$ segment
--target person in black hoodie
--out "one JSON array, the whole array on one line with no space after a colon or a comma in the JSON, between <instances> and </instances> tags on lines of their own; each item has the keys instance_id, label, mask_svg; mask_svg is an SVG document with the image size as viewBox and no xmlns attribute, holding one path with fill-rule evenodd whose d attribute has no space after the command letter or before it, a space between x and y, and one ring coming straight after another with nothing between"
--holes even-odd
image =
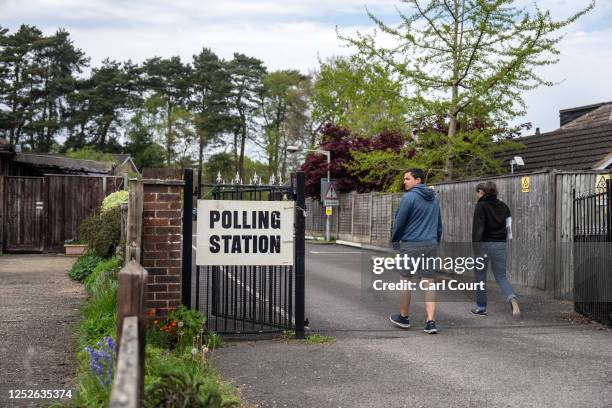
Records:
<instances>
[{"instance_id":1,"label":"person in black hoodie","mask_svg":"<svg viewBox=\"0 0 612 408\"><path fill-rule=\"evenodd\" d=\"M472 236L473 245L476 256L482 256L486 255L484 267L480 269L475 269L475 282L486 282L486 274L489 262L491 263L493 274L504 295L511 306L512 314L515 319L520 318L520 311L516 294L506 276L506 240L511 238L511 215L509 207L503 202L497 198L497 188L494 182L479 183L476 189L478 200L474 213ZM476 291L476 307L470 311L475 315L486 316L487 298L485 283L481 287L485 287L484 289Z\"/></svg>"}]
</instances>

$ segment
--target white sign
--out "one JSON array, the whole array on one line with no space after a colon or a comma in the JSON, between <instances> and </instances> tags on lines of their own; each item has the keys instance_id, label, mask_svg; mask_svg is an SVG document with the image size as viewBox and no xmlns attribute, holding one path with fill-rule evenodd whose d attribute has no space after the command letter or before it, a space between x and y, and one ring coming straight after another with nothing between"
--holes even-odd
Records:
<instances>
[{"instance_id":1,"label":"white sign","mask_svg":"<svg viewBox=\"0 0 612 408\"><path fill-rule=\"evenodd\" d=\"M294 259L294 223L295 205L293 201L249 201L227 200L198 200L197 238L196 265L293 265Z\"/></svg>"},{"instance_id":2,"label":"white sign","mask_svg":"<svg viewBox=\"0 0 612 408\"><path fill-rule=\"evenodd\" d=\"M328 189L324 197L324 206L328 207L331 206L339 206L339 198L334 184L333 183L329 183L328 185Z\"/></svg>"}]
</instances>

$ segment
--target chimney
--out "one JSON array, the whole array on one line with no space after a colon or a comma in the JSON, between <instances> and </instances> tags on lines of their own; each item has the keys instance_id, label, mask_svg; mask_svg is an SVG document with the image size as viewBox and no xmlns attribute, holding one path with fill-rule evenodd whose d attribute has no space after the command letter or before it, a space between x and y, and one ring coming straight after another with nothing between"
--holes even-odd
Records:
<instances>
[{"instance_id":1,"label":"chimney","mask_svg":"<svg viewBox=\"0 0 612 408\"><path fill-rule=\"evenodd\" d=\"M539 136L541 134L540 129L541 128L537 127L535 133L536 136Z\"/></svg>"}]
</instances>

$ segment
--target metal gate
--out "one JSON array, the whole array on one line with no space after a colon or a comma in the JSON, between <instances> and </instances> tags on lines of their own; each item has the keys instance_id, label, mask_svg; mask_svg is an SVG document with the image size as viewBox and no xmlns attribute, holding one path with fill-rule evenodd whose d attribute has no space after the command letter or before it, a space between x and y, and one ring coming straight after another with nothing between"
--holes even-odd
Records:
<instances>
[{"instance_id":1,"label":"metal gate","mask_svg":"<svg viewBox=\"0 0 612 408\"><path fill-rule=\"evenodd\" d=\"M596 189L577 196L575 190L573 206L574 229L573 233L574 245L573 249L574 257L574 288L575 310L580 313L604 324L612 325L612 191L611 180L607 180Z\"/></svg>"},{"instance_id":2,"label":"metal gate","mask_svg":"<svg viewBox=\"0 0 612 408\"><path fill-rule=\"evenodd\" d=\"M297 337L303 337L304 329L304 240L305 236L304 201L304 173L298 173L288 185L276 184L272 178L270 185L262 185L256 182L244 185L239 183L204 185L200 188L207 191L202 198L217 200L239 200L260 201L264 207L265 202L287 200L296 202L296 209L294 231L294 266L194 266L185 250L194 244L188 240L193 236L191 229L192 200L184 199L183 244L183 288L191 287L191 272L195 272L195 307L205 315L208 328L220 333L246 334L283 331L295 329ZM190 184L191 176L186 170L185 179L185 198L191 197ZM192 305L190 292L187 297L183 296L183 304Z\"/></svg>"},{"instance_id":3,"label":"metal gate","mask_svg":"<svg viewBox=\"0 0 612 408\"><path fill-rule=\"evenodd\" d=\"M40 177L19 177L5 176L5 193L6 197L5 204L5 219L4 226L5 250L16 252L39 252L43 250L44 236L44 199L44 179Z\"/></svg>"}]
</instances>

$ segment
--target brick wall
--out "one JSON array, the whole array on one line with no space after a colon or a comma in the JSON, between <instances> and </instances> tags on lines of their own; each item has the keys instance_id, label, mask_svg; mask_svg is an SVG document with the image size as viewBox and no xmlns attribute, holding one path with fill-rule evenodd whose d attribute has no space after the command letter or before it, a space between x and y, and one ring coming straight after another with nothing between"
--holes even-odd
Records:
<instances>
[{"instance_id":1,"label":"brick wall","mask_svg":"<svg viewBox=\"0 0 612 408\"><path fill-rule=\"evenodd\" d=\"M142 264L148 271L148 276L145 291L146 307L149 315L153 314L153 310L157 310L156 316L166 316L169 308L176 308L180 305L181 297L180 293L181 277L181 206L182 182L166 180L144 180L143 193L143 222L142 241L143 245Z\"/></svg>"}]
</instances>

